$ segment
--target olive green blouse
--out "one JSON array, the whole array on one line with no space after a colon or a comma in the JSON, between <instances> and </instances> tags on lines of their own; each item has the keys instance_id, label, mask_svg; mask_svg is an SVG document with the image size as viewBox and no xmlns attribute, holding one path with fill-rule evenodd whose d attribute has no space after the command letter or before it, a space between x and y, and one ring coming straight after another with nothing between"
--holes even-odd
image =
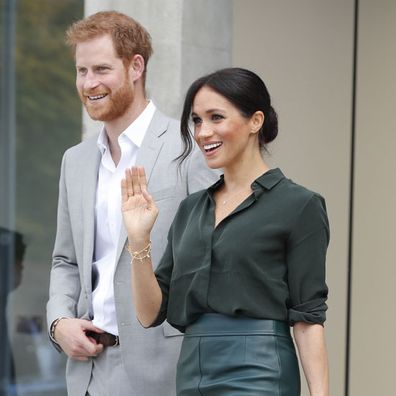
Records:
<instances>
[{"instance_id":1,"label":"olive green blouse","mask_svg":"<svg viewBox=\"0 0 396 396\"><path fill-rule=\"evenodd\" d=\"M241 315L254 318L282 320L293 324L300 321L315 324L323 324L327 307L326 302L328 290L325 281L325 259L329 238L329 229L324 199L319 195L287 179L279 169L273 169L266 172L252 183L252 194L215 228L215 205L213 194L224 182L222 178L208 189L190 195L181 203L168 235L168 245L156 271L156 276L162 291L162 303L159 315L152 326L160 325L166 318L170 324L182 331L202 314L214 312L234 316Z\"/></svg>"}]
</instances>

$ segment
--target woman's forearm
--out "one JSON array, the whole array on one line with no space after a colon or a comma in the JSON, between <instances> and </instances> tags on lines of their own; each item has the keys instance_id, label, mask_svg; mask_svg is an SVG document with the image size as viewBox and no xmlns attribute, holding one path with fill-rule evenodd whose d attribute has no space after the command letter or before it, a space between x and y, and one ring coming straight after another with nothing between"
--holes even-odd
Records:
<instances>
[{"instance_id":1,"label":"woman's forearm","mask_svg":"<svg viewBox=\"0 0 396 396\"><path fill-rule=\"evenodd\" d=\"M294 325L293 331L299 354L300 359L311 396L329 396L329 388L328 365L327 353L323 326L316 324L310 324L299 322Z\"/></svg>"},{"instance_id":2,"label":"woman's forearm","mask_svg":"<svg viewBox=\"0 0 396 396\"><path fill-rule=\"evenodd\" d=\"M132 295L137 317L142 326L149 327L157 317L161 306L162 298L162 293L157 280L153 271L151 256L151 245L148 237L147 240L143 242L137 242L135 239L134 243L129 245L129 250L131 254L131 273Z\"/></svg>"},{"instance_id":3,"label":"woman's forearm","mask_svg":"<svg viewBox=\"0 0 396 396\"><path fill-rule=\"evenodd\" d=\"M154 321L158 315L161 306L162 298L162 293L153 271L151 259L151 249L150 234L156 220L159 211L153 199L147 190L147 182L145 172L143 167L126 168L125 177L121 182L122 210L124 224L128 234L128 250L131 255L132 277L131 281L132 289L133 301L138 319L144 327L149 327Z\"/></svg>"}]
</instances>

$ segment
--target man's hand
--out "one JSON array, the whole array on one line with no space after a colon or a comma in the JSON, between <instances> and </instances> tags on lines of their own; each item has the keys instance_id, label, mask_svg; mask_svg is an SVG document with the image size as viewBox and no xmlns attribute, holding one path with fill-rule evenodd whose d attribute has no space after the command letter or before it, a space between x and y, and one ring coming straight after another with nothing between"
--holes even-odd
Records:
<instances>
[{"instance_id":1,"label":"man's hand","mask_svg":"<svg viewBox=\"0 0 396 396\"><path fill-rule=\"evenodd\" d=\"M82 361L87 361L89 357L92 357L97 355L103 351L103 345L97 344L95 340L86 336L86 331L91 331L99 333L103 333L103 331L93 325L90 321L82 319L66 318L59 321L55 328L54 337L56 341L67 355L71 358Z\"/></svg>"}]
</instances>

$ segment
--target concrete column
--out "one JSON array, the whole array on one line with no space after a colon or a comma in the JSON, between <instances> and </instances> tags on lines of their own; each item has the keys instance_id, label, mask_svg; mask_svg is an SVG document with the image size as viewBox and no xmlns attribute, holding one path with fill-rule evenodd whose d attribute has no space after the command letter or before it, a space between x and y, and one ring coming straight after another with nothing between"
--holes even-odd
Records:
<instances>
[{"instance_id":1,"label":"concrete column","mask_svg":"<svg viewBox=\"0 0 396 396\"><path fill-rule=\"evenodd\" d=\"M151 34L154 48L154 54L148 65L147 86L148 94L162 111L171 116L179 119L182 104L186 90L193 80L213 70L231 65L233 13L233 1L225 0L169 0L165 1L155 0L85 0L85 16L103 10L116 10L131 16L142 24ZM94 122L84 113L83 127L84 133L88 135L98 130L100 123Z\"/></svg>"}]
</instances>

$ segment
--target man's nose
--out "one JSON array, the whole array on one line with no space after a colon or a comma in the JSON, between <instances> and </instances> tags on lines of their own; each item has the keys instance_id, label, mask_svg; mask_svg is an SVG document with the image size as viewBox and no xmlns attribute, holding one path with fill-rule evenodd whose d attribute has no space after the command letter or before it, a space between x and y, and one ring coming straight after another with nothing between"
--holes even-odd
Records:
<instances>
[{"instance_id":1,"label":"man's nose","mask_svg":"<svg viewBox=\"0 0 396 396\"><path fill-rule=\"evenodd\" d=\"M83 87L84 85L84 90L91 90L95 88L100 84L99 80L95 74L89 71L85 77Z\"/></svg>"}]
</instances>

